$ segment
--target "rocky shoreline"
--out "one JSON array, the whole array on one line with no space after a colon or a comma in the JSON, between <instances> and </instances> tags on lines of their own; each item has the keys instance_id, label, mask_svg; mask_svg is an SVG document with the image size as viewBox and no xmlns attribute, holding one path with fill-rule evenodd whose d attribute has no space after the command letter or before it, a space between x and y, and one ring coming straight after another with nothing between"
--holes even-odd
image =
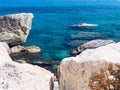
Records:
<instances>
[{"instance_id":1,"label":"rocky shoreline","mask_svg":"<svg viewBox=\"0 0 120 90\"><path fill-rule=\"evenodd\" d=\"M119 90L120 88L120 84L119 86L120 80L120 43L115 43L114 41L110 40L95 40L85 43L77 48L70 53L74 56L67 58L63 59L60 64L55 62L51 62L43 60L37 60L30 62L29 59L38 57L41 52L40 48L36 46L21 46L21 44L25 43L30 31L32 24L33 13L22 13L20 14L16 14L8 15L0 17L0 70L0 90ZM28 60L25 60L25 57L28 57ZM56 72L57 73L52 73L52 72Z\"/></svg>"}]
</instances>

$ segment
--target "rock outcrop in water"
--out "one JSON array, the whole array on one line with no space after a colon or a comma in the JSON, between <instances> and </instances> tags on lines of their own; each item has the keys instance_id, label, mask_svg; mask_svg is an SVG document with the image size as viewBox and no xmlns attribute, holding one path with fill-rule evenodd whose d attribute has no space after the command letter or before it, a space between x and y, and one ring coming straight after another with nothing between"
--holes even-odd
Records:
<instances>
[{"instance_id":1,"label":"rock outcrop in water","mask_svg":"<svg viewBox=\"0 0 120 90\"><path fill-rule=\"evenodd\" d=\"M88 49L92 49L96 48L107 45L112 43L116 43L114 41L110 40L93 40L91 41L90 41L86 43L84 43L84 44L79 46L79 47L76 48L78 49L71 51L72 56L73 55L77 55L84 51L84 50Z\"/></svg>"},{"instance_id":2,"label":"rock outcrop in water","mask_svg":"<svg viewBox=\"0 0 120 90\"><path fill-rule=\"evenodd\" d=\"M5 43L0 42L0 90L51 90L52 86L51 78L53 77L53 74L50 72L40 67L31 65L26 63L20 64L13 61L12 60L9 56L8 51L7 51Z\"/></svg>"},{"instance_id":3,"label":"rock outcrop in water","mask_svg":"<svg viewBox=\"0 0 120 90\"><path fill-rule=\"evenodd\" d=\"M25 47L20 45L16 45L18 46L15 46L10 49L10 53L13 54L23 54L21 53L30 54L37 54L35 53L39 54L41 51L41 49L37 46L29 46Z\"/></svg>"},{"instance_id":4,"label":"rock outcrop in water","mask_svg":"<svg viewBox=\"0 0 120 90\"><path fill-rule=\"evenodd\" d=\"M119 86L120 80L120 45L120 41L119 43L115 43L104 46L94 49L89 49L84 51L80 54L75 57L66 58L62 60L61 64L59 67L58 75L59 75L60 90L120 90L120 84Z\"/></svg>"},{"instance_id":5,"label":"rock outcrop in water","mask_svg":"<svg viewBox=\"0 0 120 90\"><path fill-rule=\"evenodd\" d=\"M13 46L25 43L28 35L31 28L32 21L33 15L32 13L23 13L19 14L14 14L3 16L0 17L0 41L4 42L3 41L8 43L10 45L8 46Z\"/></svg>"}]
</instances>

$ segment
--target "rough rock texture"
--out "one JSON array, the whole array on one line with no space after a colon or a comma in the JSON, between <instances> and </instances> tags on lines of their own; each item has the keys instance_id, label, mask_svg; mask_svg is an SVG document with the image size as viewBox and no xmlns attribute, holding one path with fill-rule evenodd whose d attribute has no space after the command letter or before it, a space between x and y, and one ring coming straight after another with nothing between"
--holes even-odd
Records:
<instances>
[{"instance_id":1,"label":"rough rock texture","mask_svg":"<svg viewBox=\"0 0 120 90\"><path fill-rule=\"evenodd\" d=\"M37 66L33 66L29 64L21 64L13 62L9 63L11 62L9 62L5 64L0 68L0 90L7 90L5 89L10 90L50 90L51 86L51 78L53 75L53 74L46 70Z\"/></svg>"},{"instance_id":2,"label":"rough rock texture","mask_svg":"<svg viewBox=\"0 0 120 90\"><path fill-rule=\"evenodd\" d=\"M10 47L10 51L11 55L13 53L21 53L27 50L26 49L26 48L20 45L16 46L15 46L11 48Z\"/></svg>"},{"instance_id":3,"label":"rough rock texture","mask_svg":"<svg viewBox=\"0 0 120 90\"><path fill-rule=\"evenodd\" d=\"M4 42L3 41L8 43L10 47L11 46L17 45L20 44L24 44L22 43L26 42L27 37L31 28L32 21L33 15L32 13L23 13L19 14L15 14L3 16L0 17L0 41Z\"/></svg>"},{"instance_id":4,"label":"rough rock texture","mask_svg":"<svg viewBox=\"0 0 120 90\"><path fill-rule=\"evenodd\" d=\"M35 46L30 46L26 47L19 45L17 46L15 46L10 49L10 53L12 54L16 54L19 53L17 54L23 53L27 53L31 54L34 53L32 54L39 53L41 52L41 49L39 47Z\"/></svg>"},{"instance_id":5,"label":"rough rock texture","mask_svg":"<svg viewBox=\"0 0 120 90\"><path fill-rule=\"evenodd\" d=\"M29 53L40 53L41 51L41 49L37 46L30 46L26 47L26 48Z\"/></svg>"},{"instance_id":6,"label":"rough rock texture","mask_svg":"<svg viewBox=\"0 0 120 90\"><path fill-rule=\"evenodd\" d=\"M31 63L31 60L33 62L35 60L39 60L40 58L41 49L37 46L30 46L26 47L19 45L17 46L13 46L15 47L10 48L10 56L14 61L19 60L24 60L29 63Z\"/></svg>"},{"instance_id":7,"label":"rough rock texture","mask_svg":"<svg viewBox=\"0 0 120 90\"><path fill-rule=\"evenodd\" d=\"M22 64L20 64L11 60L11 58L10 58L8 53L5 47L0 43L0 90L52 90L52 85L53 87L51 80L51 79L53 76L54 75L50 72L40 67L31 65L26 63Z\"/></svg>"},{"instance_id":8,"label":"rough rock texture","mask_svg":"<svg viewBox=\"0 0 120 90\"><path fill-rule=\"evenodd\" d=\"M59 67L58 74L59 76L60 90L120 90L120 84L119 86L120 80L120 47L120 43L115 43L111 44L94 49L91 49L83 51L83 52L75 57L66 58L62 60L61 64Z\"/></svg>"},{"instance_id":9,"label":"rough rock texture","mask_svg":"<svg viewBox=\"0 0 120 90\"><path fill-rule=\"evenodd\" d=\"M71 51L72 56L73 55L77 55L84 51L84 50L88 49L92 49L96 48L107 45L112 43L116 43L114 41L110 40L94 40L90 41L86 43L85 43L82 45L76 48L78 49Z\"/></svg>"}]
</instances>

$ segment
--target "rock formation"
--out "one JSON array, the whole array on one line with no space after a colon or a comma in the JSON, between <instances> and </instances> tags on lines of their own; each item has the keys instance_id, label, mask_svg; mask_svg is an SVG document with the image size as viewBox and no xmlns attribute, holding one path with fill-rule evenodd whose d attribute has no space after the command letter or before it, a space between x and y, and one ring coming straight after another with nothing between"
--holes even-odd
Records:
<instances>
[{"instance_id":1,"label":"rock formation","mask_svg":"<svg viewBox=\"0 0 120 90\"><path fill-rule=\"evenodd\" d=\"M92 49L96 48L107 45L107 44L116 43L114 41L110 40L93 40L91 41L90 41L86 43L84 43L84 44L79 46L79 47L76 48L78 49L71 51L72 56L73 55L77 55L84 51L84 50L88 49Z\"/></svg>"},{"instance_id":2,"label":"rock formation","mask_svg":"<svg viewBox=\"0 0 120 90\"><path fill-rule=\"evenodd\" d=\"M38 53L38 55L41 51L41 49L37 46L29 46L25 47L20 45L16 45L18 46L15 46L10 49L10 53L13 54L22 54L23 53L34 54Z\"/></svg>"},{"instance_id":3,"label":"rock formation","mask_svg":"<svg viewBox=\"0 0 120 90\"><path fill-rule=\"evenodd\" d=\"M35 60L39 60L40 58L41 49L37 46L28 46L24 47L26 46L16 45L18 46L15 46L11 48L10 49L10 57L13 58L11 59L15 61L18 60L16 61L20 60L24 60L28 63L30 63L34 61Z\"/></svg>"},{"instance_id":4,"label":"rock formation","mask_svg":"<svg viewBox=\"0 0 120 90\"><path fill-rule=\"evenodd\" d=\"M33 15L32 13L23 13L19 14L15 14L3 16L0 17L0 41L4 42L3 41L8 43L10 45L8 46L13 46L25 43L28 35L31 28L32 21Z\"/></svg>"},{"instance_id":5,"label":"rock formation","mask_svg":"<svg viewBox=\"0 0 120 90\"><path fill-rule=\"evenodd\" d=\"M4 47L4 43L3 45L1 41L0 44L0 90L51 90L52 88L52 84L51 79L53 76L54 75L50 72L40 67L31 65L26 63L21 64L13 61L12 60L9 56L7 49Z\"/></svg>"},{"instance_id":6,"label":"rock formation","mask_svg":"<svg viewBox=\"0 0 120 90\"><path fill-rule=\"evenodd\" d=\"M114 43L112 44L111 44L94 49L89 49L84 51L80 54L75 57L72 57L63 59L59 67L58 74L59 78L60 90L120 90L120 84L119 86L120 80L120 47L120 43Z\"/></svg>"}]
</instances>

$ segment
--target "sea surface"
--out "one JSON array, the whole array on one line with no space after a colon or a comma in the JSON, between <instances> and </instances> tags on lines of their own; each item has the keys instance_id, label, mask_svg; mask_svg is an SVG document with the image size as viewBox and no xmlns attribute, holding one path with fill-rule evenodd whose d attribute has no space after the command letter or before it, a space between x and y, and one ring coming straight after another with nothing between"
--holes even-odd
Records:
<instances>
[{"instance_id":1,"label":"sea surface","mask_svg":"<svg viewBox=\"0 0 120 90\"><path fill-rule=\"evenodd\" d=\"M0 13L1 17L2 15L18 13L26 13L30 12L34 14L34 17L31 30L28 38L26 44L23 45L27 46L32 45L36 45L40 47L42 49L42 53L40 55L40 59L42 60L59 61L66 57L69 57L70 55L70 51L74 49L78 46L85 42L95 39L109 39L113 40L117 42L120 41L120 6L111 6L113 5L105 6L98 6L94 5L92 6L80 6L74 7L76 6L68 7L13 7L15 8L9 7L1 7L0 9ZM98 24L98 27L86 28L71 28L68 26L75 24L84 23L82 22L94 24Z\"/></svg>"}]
</instances>

